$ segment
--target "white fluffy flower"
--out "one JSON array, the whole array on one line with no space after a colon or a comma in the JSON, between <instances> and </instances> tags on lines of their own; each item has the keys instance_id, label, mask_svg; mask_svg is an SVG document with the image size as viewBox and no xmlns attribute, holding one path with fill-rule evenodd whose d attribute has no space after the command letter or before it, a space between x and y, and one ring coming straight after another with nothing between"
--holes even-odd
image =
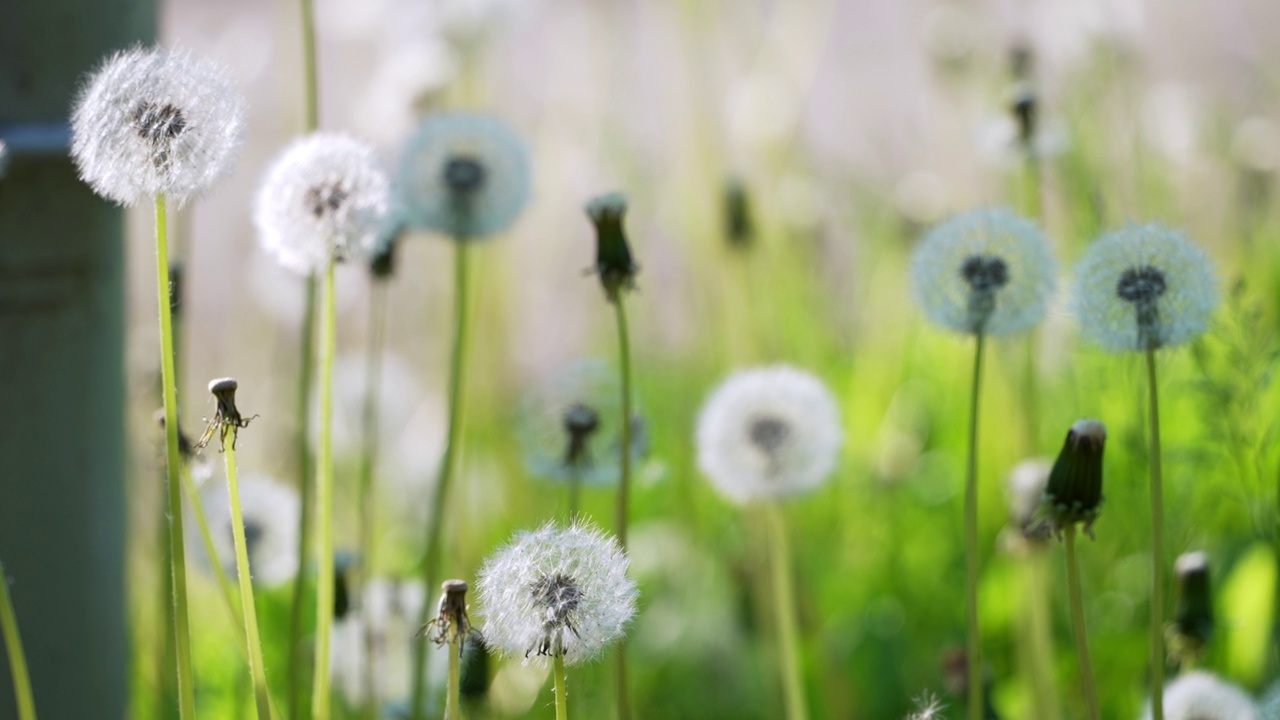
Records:
<instances>
[{"instance_id":1,"label":"white fluffy flower","mask_svg":"<svg viewBox=\"0 0 1280 720\"><path fill-rule=\"evenodd\" d=\"M1193 671L1182 674L1165 686L1163 700L1165 720L1259 720L1259 710L1253 699L1242 689L1208 672L1202 671ZM1152 713L1149 701L1143 711L1142 720L1150 720Z\"/></svg>"},{"instance_id":2,"label":"white fluffy flower","mask_svg":"<svg viewBox=\"0 0 1280 720\"><path fill-rule=\"evenodd\" d=\"M254 219L263 247L285 267L304 275L323 270L330 261L371 253L389 202L389 181L373 149L363 142L342 134L314 133L294 141L277 158L266 175L257 195Z\"/></svg>"},{"instance_id":3,"label":"white fluffy flower","mask_svg":"<svg viewBox=\"0 0 1280 720\"><path fill-rule=\"evenodd\" d=\"M468 113L441 113L425 119L409 141L401 159L397 180L398 201L409 225L442 233L461 240L475 239L499 233L512 224L529 199L530 173L528 157L523 143L505 123L492 116Z\"/></svg>"},{"instance_id":4,"label":"white fluffy flower","mask_svg":"<svg viewBox=\"0 0 1280 720\"><path fill-rule=\"evenodd\" d=\"M1043 319L1055 286L1056 266L1045 237L1035 224L1005 209L981 209L955 216L930 231L914 253L911 270L915 296L928 319L936 324L964 333L996 335L1014 334L1030 330Z\"/></svg>"},{"instance_id":5,"label":"white fluffy flower","mask_svg":"<svg viewBox=\"0 0 1280 720\"><path fill-rule=\"evenodd\" d=\"M79 94L72 113L72 155L81 176L98 194L128 206L162 193L180 203L203 190L228 173L242 137L245 120L245 105L226 68L213 60L178 51L136 48L114 54L97 70Z\"/></svg>"},{"instance_id":6,"label":"white fluffy flower","mask_svg":"<svg viewBox=\"0 0 1280 720\"><path fill-rule=\"evenodd\" d=\"M1212 263L1205 252L1191 242L1182 234L1157 225L1132 226L1106 235L1094 242L1076 268L1073 308L1084 336L1111 351L1141 351L1186 343L1204 332L1218 304L1219 296Z\"/></svg>"},{"instance_id":7,"label":"white fluffy flower","mask_svg":"<svg viewBox=\"0 0 1280 720\"><path fill-rule=\"evenodd\" d=\"M277 586L293 578L298 571L298 525L300 521L300 503L296 490L260 475L241 475L238 480L251 575L255 584L266 587ZM219 561L230 577L234 578L237 573L228 487L227 482L210 479L199 493L208 520L210 533ZM190 523L188 532L198 539L195 523ZM201 542L199 555L209 562Z\"/></svg>"},{"instance_id":8,"label":"white fluffy flower","mask_svg":"<svg viewBox=\"0 0 1280 720\"><path fill-rule=\"evenodd\" d=\"M779 498L815 489L831 475L842 438L838 407L823 382L808 373L784 365L737 372L724 381L705 402L696 428L699 466L725 496L739 504L761 498Z\"/></svg>"},{"instance_id":9,"label":"white fluffy flower","mask_svg":"<svg viewBox=\"0 0 1280 720\"><path fill-rule=\"evenodd\" d=\"M560 654L570 666L598 656L605 647L622 636L635 611L638 589L627 575L629 560L615 539L590 526L575 524L563 529L550 522L537 530L518 533L511 543L490 557L480 573L477 592L486 644L507 655L539 660Z\"/></svg>"}]
</instances>

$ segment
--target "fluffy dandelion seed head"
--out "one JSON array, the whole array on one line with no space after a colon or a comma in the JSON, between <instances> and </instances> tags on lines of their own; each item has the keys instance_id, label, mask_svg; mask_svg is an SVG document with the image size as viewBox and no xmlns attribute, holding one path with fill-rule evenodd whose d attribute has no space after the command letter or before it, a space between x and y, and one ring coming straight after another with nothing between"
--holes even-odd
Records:
<instances>
[{"instance_id":1,"label":"fluffy dandelion seed head","mask_svg":"<svg viewBox=\"0 0 1280 720\"><path fill-rule=\"evenodd\" d=\"M1219 301L1218 289L1211 262L1206 253L1180 233L1157 225L1143 225L1108 233L1094 243L1076 268L1073 308L1081 326L1082 334L1104 348L1113 351L1139 351L1183 344L1204 332Z\"/></svg>"},{"instance_id":2,"label":"fluffy dandelion seed head","mask_svg":"<svg viewBox=\"0 0 1280 720\"><path fill-rule=\"evenodd\" d=\"M982 209L958 215L936 227L927 234L914 255L911 271L916 298L928 318L936 324L961 332L975 334L1006 335L1028 331L1043 319L1055 285L1056 265L1044 236L1034 224L1005 209Z\"/></svg>"},{"instance_id":3,"label":"fluffy dandelion seed head","mask_svg":"<svg viewBox=\"0 0 1280 720\"><path fill-rule=\"evenodd\" d=\"M397 195L408 225L441 233L460 239L478 239L501 232L512 224L528 200L530 189L530 172L527 152L522 142L506 124L492 116L472 113L441 113L425 119L409 141L401 159L397 181Z\"/></svg>"},{"instance_id":4,"label":"fluffy dandelion seed head","mask_svg":"<svg viewBox=\"0 0 1280 720\"><path fill-rule=\"evenodd\" d=\"M180 203L197 194L228 173L241 142L245 123L245 103L225 67L215 61L185 52L138 48L115 53L93 74L76 99L72 114L72 155L81 176L98 194L128 206L162 193Z\"/></svg>"},{"instance_id":5,"label":"fluffy dandelion seed head","mask_svg":"<svg viewBox=\"0 0 1280 720\"><path fill-rule=\"evenodd\" d=\"M705 402L697 425L698 464L720 492L734 502L745 503L755 499L785 497L814 489L831 475L842 436L837 404L823 383L810 374L784 365L737 372L724 381Z\"/></svg>"},{"instance_id":6,"label":"fluffy dandelion seed head","mask_svg":"<svg viewBox=\"0 0 1280 720\"><path fill-rule=\"evenodd\" d=\"M1168 720L1260 720L1259 710L1253 699L1242 689L1208 672L1202 671L1192 671L1181 674L1164 687L1164 717ZM1142 720L1150 720L1152 713L1149 701L1143 711Z\"/></svg>"},{"instance_id":7,"label":"fluffy dandelion seed head","mask_svg":"<svg viewBox=\"0 0 1280 720\"><path fill-rule=\"evenodd\" d=\"M561 654L566 664L574 665L597 656L608 645L622 636L635 611L638 589L627 576L629 560L615 539L588 525L576 524L564 529L550 523L536 530L518 533L511 543L489 558L478 576L477 595L485 641L490 647L502 653L539 662Z\"/></svg>"},{"instance_id":8,"label":"fluffy dandelion seed head","mask_svg":"<svg viewBox=\"0 0 1280 720\"><path fill-rule=\"evenodd\" d=\"M243 475L238 480L252 580L256 585L267 587L277 586L293 578L298 570L297 530L300 519L300 503L295 490L261 475ZM234 549L228 487L225 482L208 482L199 494L209 523L211 536L220 562L229 575L234 578L237 571Z\"/></svg>"},{"instance_id":9,"label":"fluffy dandelion seed head","mask_svg":"<svg viewBox=\"0 0 1280 720\"><path fill-rule=\"evenodd\" d=\"M257 195L254 219L263 247L284 266L301 274L309 274L324 269L330 261L371 254L375 249L389 202L389 181L373 149L364 142L342 134L313 133L290 144L275 160L266 175Z\"/></svg>"}]
</instances>

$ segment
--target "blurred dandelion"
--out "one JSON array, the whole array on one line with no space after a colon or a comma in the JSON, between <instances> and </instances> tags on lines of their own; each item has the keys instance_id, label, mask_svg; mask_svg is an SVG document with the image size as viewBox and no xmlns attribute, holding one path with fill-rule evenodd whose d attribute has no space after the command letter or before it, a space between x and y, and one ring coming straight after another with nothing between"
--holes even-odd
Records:
<instances>
[{"instance_id":1,"label":"blurred dandelion","mask_svg":"<svg viewBox=\"0 0 1280 720\"><path fill-rule=\"evenodd\" d=\"M389 706L394 703L406 701L411 690L412 649L416 619L426 601L426 593L418 581L374 578L361 588L355 599L355 610L335 623L332 630L333 651L329 667L334 683L350 706L365 707L374 701ZM374 678L373 698L369 694L368 678ZM370 635L374 638L373 644L365 641Z\"/></svg>"},{"instance_id":2,"label":"blurred dandelion","mask_svg":"<svg viewBox=\"0 0 1280 720\"><path fill-rule=\"evenodd\" d=\"M1215 623L1208 556L1202 551L1185 553L1177 558L1174 565L1178 593L1173 622L1168 629L1169 635L1170 655L1176 659L1184 670L1192 669L1202 656L1214 632Z\"/></svg>"},{"instance_id":3,"label":"blurred dandelion","mask_svg":"<svg viewBox=\"0 0 1280 720\"><path fill-rule=\"evenodd\" d=\"M300 505L296 491L264 475L249 474L238 479L251 576L255 584L265 588L275 587L291 580L298 572L297 539ZM206 510L217 558L202 557L205 562L219 562L229 575L236 572L229 493L224 483L208 483L200 492L201 502Z\"/></svg>"},{"instance_id":4,"label":"blurred dandelion","mask_svg":"<svg viewBox=\"0 0 1280 720\"><path fill-rule=\"evenodd\" d=\"M1258 720L1260 716L1257 704L1244 690L1206 671L1192 671L1181 675L1165 686L1163 695L1164 717L1168 720ZM1149 701L1143 711L1142 720L1150 720L1155 717Z\"/></svg>"},{"instance_id":5,"label":"blurred dandelion","mask_svg":"<svg viewBox=\"0 0 1280 720\"><path fill-rule=\"evenodd\" d=\"M294 141L273 161L259 189L254 210L254 222L264 249L285 267L301 275L309 275L323 270L331 260L343 260L356 255L371 255L388 206L389 181L372 148L360 140L342 134L314 133Z\"/></svg>"},{"instance_id":6,"label":"blurred dandelion","mask_svg":"<svg viewBox=\"0 0 1280 720\"><path fill-rule=\"evenodd\" d=\"M1011 520L1027 540L1045 540L1049 530L1041 524L1038 516L1053 464L1048 458L1032 458L1016 464L1008 475L1006 486Z\"/></svg>"},{"instance_id":7,"label":"blurred dandelion","mask_svg":"<svg viewBox=\"0 0 1280 720\"><path fill-rule=\"evenodd\" d=\"M1041 711L1041 720L1057 720L1060 716L1058 712L1058 695L1055 683L1055 657L1051 613L1048 605L1054 589L1047 569L1046 542L1050 536L1050 528L1042 521L1041 509L1053 464L1049 458L1032 458L1020 462L1010 470L1006 483L1011 523L1017 531L1011 544L1018 559L1018 570L1022 577L1021 600L1018 604L1016 634L1017 648L1020 658L1021 671L1028 676L1028 683Z\"/></svg>"}]
</instances>

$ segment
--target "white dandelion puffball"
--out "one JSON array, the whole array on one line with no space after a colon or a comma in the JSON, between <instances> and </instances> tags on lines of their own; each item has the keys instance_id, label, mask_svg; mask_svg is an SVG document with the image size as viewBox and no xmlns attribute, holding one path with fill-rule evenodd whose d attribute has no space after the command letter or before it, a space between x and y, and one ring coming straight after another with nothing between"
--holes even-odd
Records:
<instances>
[{"instance_id":1,"label":"white dandelion puffball","mask_svg":"<svg viewBox=\"0 0 1280 720\"><path fill-rule=\"evenodd\" d=\"M622 637L634 614L638 595L636 584L627 576L629 559L616 540L593 527L576 523L565 529L549 523L536 530L517 533L512 542L488 558L478 577L477 597L486 645L504 654L540 662L551 656L562 656L566 665L575 665L595 657L612 642Z\"/></svg>"},{"instance_id":2,"label":"white dandelion puffball","mask_svg":"<svg viewBox=\"0 0 1280 720\"><path fill-rule=\"evenodd\" d=\"M93 74L76 99L72 113L72 154L81 178L100 195L127 206L162 194L181 204L228 173L242 139L245 122L245 101L233 83L229 71L216 61L185 52L137 48L115 53Z\"/></svg>"},{"instance_id":3,"label":"white dandelion puffball","mask_svg":"<svg viewBox=\"0 0 1280 720\"><path fill-rule=\"evenodd\" d=\"M762 498L780 498L814 490L831 475L842 439L842 430L836 402L824 384L811 374L784 365L737 372L724 381L707 399L700 414L696 434L699 466L720 492L734 502L743 503Z\"/></svg>"},{"instance_id":4,"label":"white dandelion puffball","mask_svg":"<svg viewBox=\"0 0 1280 720\"><path fill-rule=\"evenodd\" d=\"M1006 335L1029 331L1043 319L1054 290L1057 267L1045 237L1035 224L1005 209L980 209L955 216L929 231L915 252L911 266L914 294L926 317L933 323L960 332L973 334Z\"/></svg>"},{"instance_id":5,"label":"white dandelion puffball","mask_svg":"<svg viewBox=\"0 0 1280 720\"><path fill-rule=\"evenodd\" d=\"M1206 330L1219 301L1218 288L1211 261L1205 252L1180 233L1157 225L1132 226L1106 234L1094 243L1077 266L1072 305L1083 335L1109 351L1140 351L1178 345L1194 339Z\"/></svg>"},{"instance_id":6,"label":"white dandelion puffball","mask_svg":"<svg viewBox=\"0 0 1280 720\"><path fill-rule=\"evenodd\" d=\"M304 275L323 270L332 261L370 254L374 249L389 202L389 181L373 149L364 142L342 134L314 133L294 141L274 161L264 179L256 199L254 222L264 249L288 269Z\"/></svg>"},{"instance_id":7,"label":"white dandelion puffball","mask_svg":"<svg viewBox=\"0 0 1280 720\"><path fill-rule=\"evenodd\" d=\"M300 520L300 501L294 489L261 475L243 475L238 479L251 576L256 585L267 587L277 586L292 579L298 571L298 527ZM228 483L210 480L199 493L208 520L211 537L220 563L233 579L237 572L229 498ZM196 536L199 555L209 562L202 541Z\"/></svg>"},{"instance_id":8,"label":"white dandelion puffball","mask_svg":"<svg viewBox=\"0 0 1280 720\"><path fill-rule=\"evenodd\" d=\"M513 223L527 202L530 191L530 170L527 152L521 140L505 123L493 116L469 113L441 113L425 119L410 139L401 158L396 184L397 199L410 226L442 233L460 240L478 239L504 231Z\"/></svg>"},{"instance_id":9,"label":"white dandelion puffball","mask_svg":"<svg viewBox=\"0 0 1280 720\"><path fill-rule=\"evenodd\" d=\"M1165 686L1163 699L1165 720L1260 720L1259 710L1253 699L1242 689L1206 671L1194 671L1181 674ZM1149 700L1142 713L1143 720L1151 720L1152 713Z\"/></svg>"}]
</instances>

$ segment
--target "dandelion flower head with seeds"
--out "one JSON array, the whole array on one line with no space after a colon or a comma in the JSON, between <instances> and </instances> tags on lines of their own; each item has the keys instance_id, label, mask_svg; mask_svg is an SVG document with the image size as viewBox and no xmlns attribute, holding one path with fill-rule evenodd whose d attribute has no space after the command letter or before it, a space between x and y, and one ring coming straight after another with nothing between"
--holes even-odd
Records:
<instances>
[{"instance_id":1,"label":"dandelion flower head with seeds","mask_svg":"<svg viewBox=\"0 0 1280 720\"><path fill-rule=\"evenodd\" d=\"M1094 243L1077 266L1072 303L1083 335L1109 351L1140 351L1178 345L1190 341L1204 332L1219 302L1218 288L1210 260L1205 252L1178 232L1153 224L1126 228L1106 234Z\"/></svg>"},{"instance_id":2,"label":"dandelion flower head with seeds","mask_svg":"<svg viewBox=\"0 0 1280 720\"><path fill-rule=\"evenodd\" d=\"M264 475L242 475L238 481L251 576L255 586L274 587L291 580L298 571L298 525L300 521L300 502L296 491ZM228 487L225 482L211 481L205 484L200 493L202 505L206 513L214 547L225 570L233 579L237 573ZM204 546L196 535L194 541L206 563L211 562L204 552Z\"/></svg>"},{"instance_id":3,"label":"dandelion flower head with seeds","mask_svg":"<svg viewBox=\"0 0 1280 720\"><path fill-rule=\"evenodd\" d=\"M589 525L576 523L564 529L550 522L536 530L517 533L513 541L490 557L482 568L477 585L477 599L486 645L504 654L538 662L559 654L569 666L597 657L609 644L622 637L635 612L638 593L635 583L626 575L630 560L614 538Z\"/></svg>"},{"instance_id":4,"label":"dandelion flower head with seeds","mask_svg":"<svg viewBox=\"0 0 1280 720\"><path fill-rule=\"evenodd\" d=\"M245 131L245 103L226 68L218 62L183 51L137 48L114 53L89 79L76 99L72 113L72 154L81 178L102 196L125 205L132 205L162 194L181 204L228 174Z\"/></svg>"},{"instance_id":5,"label":"dandelion flower head with seeds","mask_svg":"<svg viewBox=\"0 0 1280 720\"><path fill-rule=\"evenodd\" d=\"M1253 698L1242 689L1206 671L1192 671L1181 674L1164 687L1164 719L1169 720L1261 720L1259 709ZM1149 701L1143 709L1142 720L1149 720L1153 717Z\"/></svg>"},{"instance_id":6,"label":"dandelion flower head with seeds","mask_svg":"<svg viewBox=\"0 0 1280 720\"><path fill-rule=\"evenodd\" d=\"M1054 290L1057 267L1045 237L1035 224L1006 209L980 209L955 216L929 231L915 252L911 266L914 293L927 318L936 324L962 333L994 335L1008 335L1029 331L1043 319Z\"/></svg>"},{"instance_id":7,"label":"dandelion flower head with seeds","mask_svg":"<svg viewBox=\"0 0 1280 720\"><path fill-rule=\"evenodd\" d=\"M490 115L458 112L436 114L424 120L410 139L402 155L396 182L397 201L409 226L441 233L460 240L480 239L504 231L514 222L528 200L530 191L530 172L528 156L523 142L504 122Z\"/></svg>"},{"instance_id":8,"label":"dandelion flower head with seeds","mask_svg":"<svg viewBox=\"0 0 1280 720\"><path fill-rule=\"evenodd\" d=\"M699 466L721 493L738 504L764 498L780 498L813 490L830 477L843 436L836 402L822 381L808 373L785 365L736 372L717 387L705 402L698 421L696 436Z\"/></svg>"},{"instance_id":9,"label":"dandelion flower head with seeds","mask_svg":"<svg viewBox=\"0 0 1280 720\"><path fill-rule=\"evenodd\" d=\"M329 262L373 253L388 206L391 185L373 149L365 143L347 135L319 132L294 140L273 162L262 183L256 199L254 219L263 248L286 268L303 275L323 270Z\"/></svg>"}]
</instances>

